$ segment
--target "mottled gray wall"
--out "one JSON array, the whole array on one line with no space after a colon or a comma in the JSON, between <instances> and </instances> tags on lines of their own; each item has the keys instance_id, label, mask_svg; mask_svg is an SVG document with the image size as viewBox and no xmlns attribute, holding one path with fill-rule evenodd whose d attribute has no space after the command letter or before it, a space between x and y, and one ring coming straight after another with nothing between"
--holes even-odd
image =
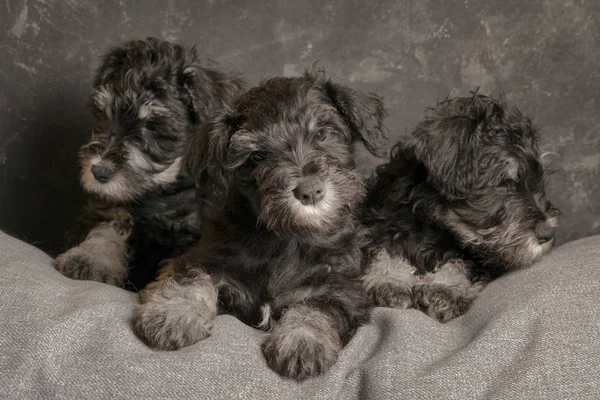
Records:
<instances>
[{"instance_id":1,"label":"mottled gray wall","mask_svg":"<svg viewBox=\"0 0 600 400\"><path fill-rule=\"evenodd\" d=\"M242 70L252 83L267 75L293 74L317 60L337 76L355 86L380 93L385 99L391 116L388 124L392 138L407 133L426 108L448 94L465 94L479 86L482 93L505 93L509 100L531 115L543 131L543 148L557 153L558 172L554 177L550 195L565 213L559 239L563 242L600 231L600 181L600 112L600 1L518 0L492 1L417 0L389 1L382 0L236 1L175 1L5 0L0 5L0 217L1 228L52 252L61 246L64 230L71 226L83 200L77 182L76 150L89 136L90 118L85 103L97 57L109 46L125 39L155 36L197 45L204 54L228 68Z\"/></svg>"}]
</instances>

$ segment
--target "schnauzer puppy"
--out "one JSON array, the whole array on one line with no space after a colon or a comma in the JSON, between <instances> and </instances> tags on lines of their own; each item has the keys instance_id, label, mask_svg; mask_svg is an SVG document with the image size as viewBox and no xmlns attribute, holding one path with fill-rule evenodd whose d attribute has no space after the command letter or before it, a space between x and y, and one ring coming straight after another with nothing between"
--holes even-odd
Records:
<instances>
[{"instance_id":1,"label":"schnauzer puppy","mask_svg":"<svg viewBox=\"0 0 600 400\"><path fill-rule=\"evenodd\" d=\"M172 351L208 337L216 313L230 314L251 325L271 332L261 348L271 369L286 377L300 380L326 372L336 360L341 349L350 340L358 326L368 318L369 302L362 287L359 209L365 193L365 185L355 165L355 144L360 141L372 154L381 154L387 142L382 125L385 113L381 100L374 95L360 92L332 82L323 73L309 72L299 78L271 78L237 98L229 110L214 120L190 149L196 158L196 168L220 190L228 193L220 214L208 227L209 234L203 234L198 246L180 258L174 259L165 266L156 282L150 283L140 296L141 304L134 314L134 329L151 347Z\"/></svg>"},{"instance_id":2,"label":"schnauzer puppy","mask_svg":"<svg viewBox=\"0 0 600 400\"><path fill-rule=\"evenodd\" d=\"M551 250L557 225L558 211L545 197L544 183L545 171L538 146L538 135L530 120L514 108L507 108L504 102L476 94L471 97L457 98L444 101L419 123L411 136L394 147L390 162L380 167L370 181L363 218L368 234L367 259L364 283L369 295L376 305L399 308L417 307L439 321L446 321L464 313L484 285L504 272L530 266Z\"/></svg>"},{"instance_id":3,"label":"schnauzer puppy","mask_svg":"<svg viewBox=\"0 0 600 400\"><path fill-rule=\"evenodd\" d=\"M199 214L197 192L194 181L182 169L182 156L186 142L211 114L222 107L224 99L240 90L242 83L238 78L201 65L195 50L148 37L147 40L130 41L107 52L96 74L92 98L92 107L97 124L92 133L91 141L81 149L81 183L91 199L80 225L76 241L77 245L56 258L56 268L65 275L74 279L93 280L123 286L128 277L139 287L155 277L158 262L197 242L202 218Z\"/></svg>"}]
</instances>

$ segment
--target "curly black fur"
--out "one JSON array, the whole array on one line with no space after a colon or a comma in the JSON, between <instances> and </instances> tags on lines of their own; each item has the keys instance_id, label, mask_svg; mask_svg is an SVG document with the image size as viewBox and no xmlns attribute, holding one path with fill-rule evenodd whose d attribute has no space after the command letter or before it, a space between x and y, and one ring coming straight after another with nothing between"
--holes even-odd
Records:
<instances>
[{"instance_id":1,"label":"curly black fur","mask_svg":"<svg viewBox=\"0 0 600 400\"><path fill-rule=\"evenodd\" d=\"M197 242L203 218L199 213L197 193L193 180L182 166L182 157L188 140L213 113L223 107L224 101L237 93L244 83L236 76L203 66L195 50L152 38L130 41L108 51L104 56L95 77L91 105L97 122L90 142L81 148L80 156L82 169L81 183L90 196L90 203L83 216L79 231L74 241L77 246L58 257L56 267L64 274L72 278L96 280L122 286L128 276L138 288L154 277L158 262ZM113 235L102 228L101 236L94 233L98 226L107 224L122 234L118 246L120 263L107 270L106 254L116 251ZM85 241L91 235L97 238L93 246Z\"/></svg>"},{"instance_id":2,"label":"curly black fur","mask_svg":"<svg viewBox=\"0 0 600 400\"><path fill-rule=\"evenodd\" d=\"M199 245L183 256L172 261L156 283L150 285L134 318L135 331L152 346L163 349L174 349L191 344L203 337L206 324L214 314L182 311L181 307L166 308L167 301L157 300L153 293L162 293L166 285L179 284L182 295L190 298L200 287L189 281L190 276L210 276L219 294L219 312L234 315L246 323L272 331L263 346L263 352L270 367L284 376L300 380L325 372L335 361L342 346L349 341L358 326L367 319L369 305L360 281L361 265L360 226L356 212L364 198L364 187L355 165L355 143L361 142L374 154L381 152L387 144L382 124L385 112L381 101L377 96L359 92L332 82L322 73L314 72L299 78L275 78L267 80L235 100L230 108L203 130L191 148L190 162L200 180L209 179L220 193L227 193L225 205L203 236ZM200 305L206 304L206 297L194 297ZM163 321L182 321L177 328Z\"/></svg>"},{"instance_id":3,"label":"curly black fur","mask_svg":"<svg viewBox=\"0 0 600 400\"><path fill-rule=\"evenodd\" d=\"M545 198L545 170L538 147L538 134L531 121L515 108L508 108L503 101L476 94L471 97L453 98L442 102L418 124L412 135L395 145L389 163L379 167L370 181L363 221L369 231L367 272L364 279L368 292L377 305L399 307L419 307L434 317L444 321L463 313L484 284L509 270L530 266L551 249L559 211Z\"/></svg>"}]
</instances>

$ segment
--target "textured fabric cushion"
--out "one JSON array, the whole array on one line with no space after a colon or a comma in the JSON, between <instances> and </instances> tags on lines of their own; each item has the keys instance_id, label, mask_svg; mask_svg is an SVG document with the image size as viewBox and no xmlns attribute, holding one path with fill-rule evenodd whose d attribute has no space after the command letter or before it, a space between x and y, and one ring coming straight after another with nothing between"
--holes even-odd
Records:
<instances>
[{"instance_id":1,"label":"textured fabric cushion","mask_svg":"<svg viewBox=\"0 0 600 400\"><path fill-rule=\"evenodd\" d=\"M211 338L177 352L160 352L149 349L134 336L128 321L137 298L134 294L103 284L68 280L52 269L50 258L40 251L0 232L0 399L40 398L99 399L109 398L312 399L393 399L534 399L598 399L600 368L600 305L600 237L593 237L567 244L555 250L549 258L530 269L508 275L490 285L466 315L446 324L440 324L413 310L375 309L371 324L362 327L329 373L301 384L281 379L267 368L260 352L260 344L266 334L244 325L230 316L219 316Z\"/></svg>"}]
</instances>

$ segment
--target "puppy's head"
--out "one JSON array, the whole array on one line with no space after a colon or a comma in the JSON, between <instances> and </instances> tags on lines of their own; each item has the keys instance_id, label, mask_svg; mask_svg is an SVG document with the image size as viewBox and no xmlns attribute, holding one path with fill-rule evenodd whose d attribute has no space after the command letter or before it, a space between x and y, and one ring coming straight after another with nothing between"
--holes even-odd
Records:
<instances>
[{"instance_id":1,"label":"puppy's head","mask_svg":"<svg viewBox=\"0 0 600 400\"><path fill-rule=\"evenodd\" d=\"M222 100L240 88L241 82L234 77L229 77L217 71L202 67L194 50L188 50L180 46L150 38L143 41L131 41L109 51L104 55L102 64L96 74L92 96L92 107L97 123L93 131L91 141L81 149L80 156L82 167L81 180L85 190L108 200L119 202L136 200L148 192L160 189L176 182L179 176L182 151L186 140L194 131L199 123L205 121L212 112L222 106Z\"/></svg>"},{"instance_id":2,"label":"puppy's head","mask_svg":"<svg viewBox=\"0 0 600 400\"><path fill-rule=\"evenodd\" d=\"M408 143L407 147L425 167L428 182L435 193L436 205L435 217L455 235L463 245L490 262L510 268L530 266L551 249L558 220L558 211L545 197L545 169L538 146L538 135L530 120L514 108L507 108L503 102L481 95L470 97L451 99L440 103L432 114L419 123Z\"/></svg>"},{"instance_id":3,"label":"puppy's head","mask_svg":"<svg viewBox=\"0 0 600 400\"><path fill-rule=\"evenodd\" d=\"M277 234L305 234L329 232L348 218L349 213L364 195L364 188L355 166L355 144L360 141L373 154L382 154L387 143L383 128L384 106L377 96L360 92L337 84L326 78L323 73L306 73L303 77L269 79L236 99L230 109L214 121L212 128L206 131L208 138L198 138L199 147L206 149L193 154L197 170L208 171L212 182L221 182L220 190L229 189L230 199L233 191L244 197L259 223Z\"/></svg>"}]
</instances>

